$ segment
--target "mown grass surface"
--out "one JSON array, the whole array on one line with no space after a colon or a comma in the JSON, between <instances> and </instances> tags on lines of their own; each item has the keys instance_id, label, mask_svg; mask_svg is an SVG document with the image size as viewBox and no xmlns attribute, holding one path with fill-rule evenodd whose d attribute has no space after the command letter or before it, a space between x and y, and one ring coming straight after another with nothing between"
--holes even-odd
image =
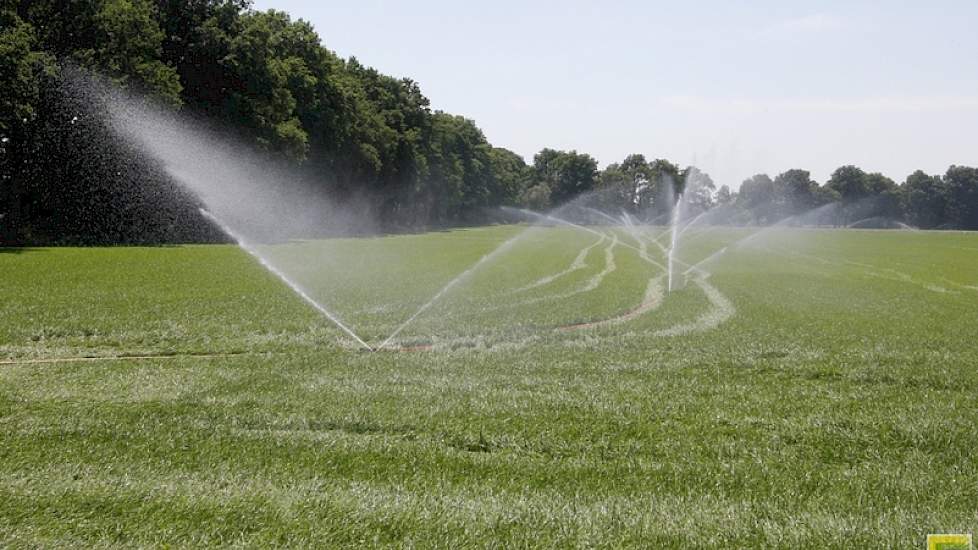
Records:
<instances>
[{"instance_id":1,"label":"mown grass surface","mask_svg":"<svg viewBox=\"0 0 978 550\"><path fill-rule=\"evenodd\" d=\"M929 532L973 532L978 516L978 236L960 233L773 230L735 244L751 230L691 231L679 257L690 265L729 245L728 252L702 266L713 274L706 279L735 310L715 324L705 323L716 308L695 279L637 318L584 330L561 330L564 325L611 319L635 307L660 269L640 257L641 243L656 263L665 258L652 242L657 229L595 228L609 237L586 253L583 267L531 290L512 292L566 268L599 236L565 228L530 229L405 329L403 343L435 343L433 352L356 352L333 327L235 247L46 249L0 254L0 359L8 361L88 356L171 355L160 359L0 364L0 546L177 546L226 545L482 547L497 546L920 548ZM288 244L266 250L317 296L376 344L452 278L525 227L504 227L422 235ZM612 249L615 270L608 270L605 250L616 235L621 244ZM189 354L218 352L237 355L198 358ZM600 285L582 292L604 270Z\"/></svg>"}]
</instances>

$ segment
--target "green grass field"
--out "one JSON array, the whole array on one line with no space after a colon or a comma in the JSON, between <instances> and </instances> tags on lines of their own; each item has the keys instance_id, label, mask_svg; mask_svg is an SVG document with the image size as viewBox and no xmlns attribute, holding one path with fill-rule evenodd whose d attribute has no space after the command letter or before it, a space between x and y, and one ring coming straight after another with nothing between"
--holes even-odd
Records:
<instances>
[{"instance_id":1,"label":"green grass field","mask_svg":"<svg viewBox=\"0 0 978 550\"><path fill-rule=\"evenodd\" d=\"M754 229L713 228L683 235L681 270L729 247L667 294L662 228L533 228L508 226L390 237L290 243L262 250L374 346L381 342L452 279L507 240L515 237L404 329L385 352L366 353L241 250L230 246L0 250L0 546L263 546L771 548L923 548L927 533L973 532L978 524L978 234L780 229L743 241Z\"/></svg>"}]
</instances>

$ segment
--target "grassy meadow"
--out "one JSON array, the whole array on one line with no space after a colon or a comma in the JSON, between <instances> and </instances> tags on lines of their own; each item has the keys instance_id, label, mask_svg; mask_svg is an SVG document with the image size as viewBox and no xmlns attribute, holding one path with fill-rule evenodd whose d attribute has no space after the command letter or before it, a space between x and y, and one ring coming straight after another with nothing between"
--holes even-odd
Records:
<instances>
[{"instance_id":1,"label":"grassy meadow","mask_svg":"<svg viewBox=\"0 0 978 550\"><path fill-rule=\"evenodd\" d=\"M248 255L234 246L0 249L0 547L306 546L369 547L922 548L928 532L973 532L978 524L978 234L948 232L703 228L684 233L674 272L675 292L667 292L664 228L502 226L407 235L263 245L261 251L374 347L383 342L452 280L475 265L379 352L365 352Z\"/></svg>"}]
</instances>

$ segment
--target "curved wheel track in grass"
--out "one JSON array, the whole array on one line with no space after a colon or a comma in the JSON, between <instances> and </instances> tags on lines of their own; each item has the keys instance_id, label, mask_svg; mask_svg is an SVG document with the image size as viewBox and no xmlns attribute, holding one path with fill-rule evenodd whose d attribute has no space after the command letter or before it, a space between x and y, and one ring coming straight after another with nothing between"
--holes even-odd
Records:
<instances>
[{"instance_id":1,"label":"curved wheel track in grass","mask_svg":"<svg viewBox=\"0 0 978 550\"><path fill-rule=\"evenodd\" d=\"M527 291L543 286L547 285L575 272L587 267L586 258L591 251L602 243L607 240L607 236L603 235L592 244L583 248L568 267L561 271L538 279L530 284L511 291L506 294L515 294Z\"/></svg>"}]
</instances>

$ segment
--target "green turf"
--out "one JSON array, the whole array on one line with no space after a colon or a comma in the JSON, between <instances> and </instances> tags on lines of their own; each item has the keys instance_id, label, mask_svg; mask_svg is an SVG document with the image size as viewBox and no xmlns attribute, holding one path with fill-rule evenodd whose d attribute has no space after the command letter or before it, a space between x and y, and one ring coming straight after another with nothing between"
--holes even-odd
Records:
<instances>
[{"instance_id":1,"label":"green turf","mask_svg":"<svg viewBox=\"0 0 978 550\"><path fill-rule=\"evenodd\" d=\"M975 531L978 515L978 234L777 229L736 244L753 230L720 228L687 234L679 259L686 266L730 246L681 289L655 300L665 258L653 241L660 229L592 228L606 237L569 228L498 227L379 238L293 243L263 249L375 346L456 275L509 238L517 240L459 283L396 338L395 346L432 345L431 351L364 353L241 250L224 246L0 250L0 362L0 400L0 546L268 546L768 548L923 548L928 533ZM621 318L645 300L653 306L639 316ZM154 359L110 359L128 355L161 355Z\"/></svg>"}]
</instances>

